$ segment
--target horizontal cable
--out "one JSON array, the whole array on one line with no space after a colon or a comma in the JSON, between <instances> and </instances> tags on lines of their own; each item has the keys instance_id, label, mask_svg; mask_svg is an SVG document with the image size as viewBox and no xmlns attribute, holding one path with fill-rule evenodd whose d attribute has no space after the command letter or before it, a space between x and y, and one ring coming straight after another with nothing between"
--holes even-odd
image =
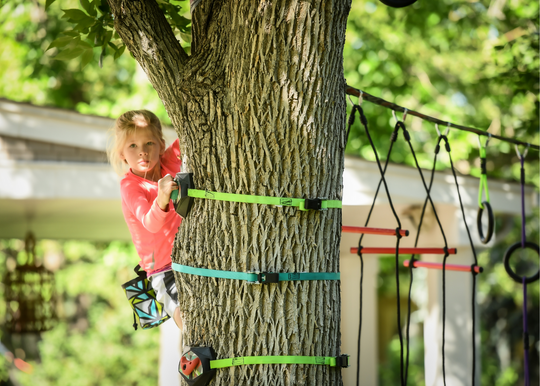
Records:
<instances>
[{"instance_id":1,"label":"horizontal cable","mask_svg":"<svg viewBox=\"0 0 540 386\"><path fill-rule=\"evenodd\" d=\"M427 121L457 129L474 133L483 136L487 136L518 145L526 146L536 150L540 150L539 146L518 140L513 138L509 138L493 134L486 131L470 127L455 124L445 121L408 109L374 96L350 86L346 86L346 94L361 97L363 99L378 105L389 108L395 111L404 112L408 115L412 115Z\"/></svg>"}]
</instances>

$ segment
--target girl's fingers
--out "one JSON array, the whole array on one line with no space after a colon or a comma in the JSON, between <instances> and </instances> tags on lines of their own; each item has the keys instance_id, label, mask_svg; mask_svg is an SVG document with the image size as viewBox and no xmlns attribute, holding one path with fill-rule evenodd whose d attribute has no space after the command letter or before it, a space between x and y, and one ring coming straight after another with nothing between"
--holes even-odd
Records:
<instances>
[{"instance_id":1,"label":"girl's fingers","mask_svg":"<svg viewBox=\"0 0 540 386\"><path fill-rule=\"evenodd\" d=\"M171 174L167 174L161 178L158 182L158 183L164 181L162 182L170 181L170 180L174 181L170 175Z\"/></svg>"}]
</instances>

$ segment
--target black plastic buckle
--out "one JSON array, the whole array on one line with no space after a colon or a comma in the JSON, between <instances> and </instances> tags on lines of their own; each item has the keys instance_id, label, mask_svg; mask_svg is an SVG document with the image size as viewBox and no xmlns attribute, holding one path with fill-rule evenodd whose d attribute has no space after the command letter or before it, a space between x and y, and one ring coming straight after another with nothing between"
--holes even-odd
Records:
<instances>
[{"instance_id":1,"label":"black plastic buckle","mask_svg":"<svg viewBox=\"0 0 540 386\"><path fill-rule=\"evenodd\" d=\"M307 210L321 210L322 206L322 199L314 198L316 199L305 199L304 208Z\"/></svg>"},{"instance_id":2,"label":"black plastic buckle","mask_svg":"<svg viewBox=\"0 0 540 386\"><path fill-rule=\"evenodd\" d=\"M258 283L262 284L277 283L279 282L279 273L267 273L263 272L257 274L257 279Z\"/></svg>"},{"instance_id":3,"label":"black plastic buckle","mask_svg":"<svg viewBox=\"0 0 540 386\"><path fill-rule=\"evenodd\" d=\"M189 197L188 194L189 189L194 189L193 177L193 173L177 173L174 180L178 184L180 191L180 197L178 197L178 190L172 191L176 193L176 198L172 197L174 195L171 195L176 212L184 219L189 213L192 207L194 201L194 197Z\"/></svg>"},{"instance_id":4,"label":"black plastic buckle","mask_svg":"<svg viewBox=\"0 0 540 386\"><path fill-rule=\"evenodd\" d=\"M336 360L336 367L347 368L349 367L349 359L350 355L344 354L342 354L342 355L335 358Z\"/></svg>"}]
</instances>

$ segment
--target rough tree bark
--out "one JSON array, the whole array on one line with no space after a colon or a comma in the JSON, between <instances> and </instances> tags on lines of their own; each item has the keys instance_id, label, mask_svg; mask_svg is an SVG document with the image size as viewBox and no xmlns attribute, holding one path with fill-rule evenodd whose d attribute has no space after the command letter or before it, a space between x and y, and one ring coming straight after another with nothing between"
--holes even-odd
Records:
<instances>
[{"instance_id":1,"label":"rough tree bark","mask_svg":"<svg viewBox=\"0 0 540 386\"><path fill-rule=\"evenodd\" d=\"M195 187L212 191L281 197L341 199L345 140L345 83L342 64L346 22L351 0L303 1L267 0L201 0L193 15L193 43L191 57L181 48L158 6L153 0L141 1L109 0L117 31L156 89L178 134L188 170L194 172ZM340 352L340 287L338 281L286 282L262 286L235 281L176 274L185 325L184 343L190 346L213 346L220 358L269 355L339 356ZM341 228L341 209L303 212L295 208L223 202L197 199L191 213L182 223L173 252L173 261L190 266L231 271L310 272L338 272ZM256 365L218 370L214 385L341 385L341 369L312 365Z\"/></svg>"}]
</instances>

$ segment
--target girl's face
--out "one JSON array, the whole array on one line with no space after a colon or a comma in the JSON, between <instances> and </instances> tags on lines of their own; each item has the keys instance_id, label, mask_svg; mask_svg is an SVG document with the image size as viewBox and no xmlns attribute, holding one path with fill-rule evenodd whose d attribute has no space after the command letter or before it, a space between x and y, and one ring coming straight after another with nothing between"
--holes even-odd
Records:
<instances>
[{"instance_id":1,"label":"girl's face","mask_svg":"<svg viewBox=\"0 0 540 386\"><path fill-rule=\"evenodd\" d=\"M135 175L153 180L156 175L159 180L160 166L160 156L163 152L159 139L155 137L151 130L147 127L138 127L135 132L128 135L124 144L120 151L120 157L126 161Z\"/></svg>"}]
</instances>

